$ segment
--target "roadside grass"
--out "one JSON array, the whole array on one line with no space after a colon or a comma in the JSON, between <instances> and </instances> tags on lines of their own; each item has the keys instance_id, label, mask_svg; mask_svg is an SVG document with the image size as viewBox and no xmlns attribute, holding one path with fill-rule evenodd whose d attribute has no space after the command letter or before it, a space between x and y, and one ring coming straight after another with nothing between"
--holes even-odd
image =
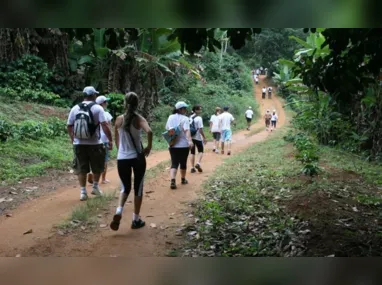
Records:
<instances>
[{"instance_id":1,"label":"roadside grass","mask_svg":"<svg viewBox=\"0 0 382 285\"><path fill-rule=\"evenodd\" d=\"M310 177L300 174L301 164L293 158L294 147L281 139L286 132L286 128L272 135L268 141L254 145L244 152L227 159L215 172L204 185L205 191L197 202L194 211L194 220L184 228L185 242L181 250L183 256L323 256L334 254L336 256L380 256L382 251L382 210L382 189L372 182L378 181L380 168L373 164L363 163L359 160L347 162L347 156L325 147L321 148L323 173L317 176ZM363 167L354 168L353 164Z\"/></svg>"},{"instance_id":2,"label":"roadside grass","mask_svg":"<svg viewBox=\"0 0 382 285\"><path fill-rule=\"evenodd\" d=\"M15 140L6 141L6 143L0 144L0 151L1 155L0 164L0 179L4 183L14 183L25 177L31 177L43 175L47 169L52 168L63 170L69 170L73 157L73 152L72 147L67 137L59 137L51 139L43 138L37 140L26 140L22 142Z\"/></svg>"}]
</instances>

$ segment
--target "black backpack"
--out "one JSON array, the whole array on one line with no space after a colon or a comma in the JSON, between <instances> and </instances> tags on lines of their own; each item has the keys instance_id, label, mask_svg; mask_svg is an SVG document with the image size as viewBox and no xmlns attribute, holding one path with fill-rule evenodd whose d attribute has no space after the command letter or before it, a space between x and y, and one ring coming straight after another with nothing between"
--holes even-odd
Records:
<instances>
[{"instance_id":1,"label":"black backpack","mask_svg":"<svg viewBox=\"0 0 382 285\"><path fill-rule=\"evenodd\" d=\"M99 126L99 124L95 124L92 112L91 111L91 107L95 105L97 103L93 102L92 102L88 104L82 103L78 104L78 105L80 109L75 118L74 127L74 136L79 139L88 139L92 138L96 131Z\"/></svg>"},{"instance_id":2,"label":"black backpack","mask_svg":"<svg viewBox=\"0 0 382 285\"><path fill-rule=\"evenodd\" d=\"M191 115L191 120L190 129L191 137L195 135L196 135L196 134L198 130L199 129L196 129L194 120L196 116L197 115L193 115L192 117Z\"/></svg>"}]
</instances>

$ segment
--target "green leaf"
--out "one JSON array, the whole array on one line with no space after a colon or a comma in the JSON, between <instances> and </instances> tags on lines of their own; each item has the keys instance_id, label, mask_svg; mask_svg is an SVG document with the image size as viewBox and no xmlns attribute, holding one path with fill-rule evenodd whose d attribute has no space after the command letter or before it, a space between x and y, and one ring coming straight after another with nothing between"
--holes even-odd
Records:
<instances>
[{"instance_id":1,"label":"green leaf","mask_svg":"<svg viewBox=\"0 0 382 285\"><path fill-rule=\"evenodd\" d=\"M95 58L89 55L84 55L86 56L81 56L81 57L78 61L78 63L79 65L87 63L91 63L94 59Z\"/></svg>"},{"instance_id":2,"label":"green leaf","mask_svg":"<svg viewBox=\"0 0 382 285\"><path fill-rule=\"evenodd\" d=\"M301 39L295 36L289 36L289 39L293 39L294 40L304 47L310 49L308 48L312 48L313 47L308 44L308 43Z\"/></svg>"}]
</instances>

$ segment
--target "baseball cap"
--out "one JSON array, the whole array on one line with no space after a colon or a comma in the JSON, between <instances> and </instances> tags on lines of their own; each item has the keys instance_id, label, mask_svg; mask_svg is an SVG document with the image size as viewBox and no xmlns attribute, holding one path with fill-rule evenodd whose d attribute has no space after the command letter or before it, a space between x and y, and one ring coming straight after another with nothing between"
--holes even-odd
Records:
<instances>
[{"instance_id":1,"label":"baseball cap","mask_svg":"<svg viewBox=\"0 0 382 285\"><path fill-rule=\"evenodd\" d=\"M95 94L99 94L98 90L97 92L96 89L92 86L88 86L84 88L83 93L89 96Z\"/></svg>"},{"instance_id":2,"label":"baseball cap","mask_svg":"<svg viewBox=\"0 0 382 285\"><path fill-rule=\"evenodd\" d=\"M224 111L228 111L229 107L227 106L226 105L223 109Z\"/></svg>"},{"instance_id":3,"label":"baseball cap","mask_svg":"<svg viewBox=\"0 0 382 285\"><path fill-rule=\"evenodd\" d=\"M102 95L103 96L98 96L96 99L96 103L98 104L102 104L106 101L108 101L111 99L109 98L108 98Z\"/></svg>"},{"instance_id":4,"label":"baseball cap","mask_svg":"<svg viewBox=\"0 0 382 285\"><path fill-rule=\"evenodd\" d=\"M250 106L247 108L252 109L252 107Z\"/></svg>"},{"instance_id":5,"label":"baseball cap","mask_svg":"<svg viewBox=\"0 0 382 285\"><path fill-rule=\"evenodd\" d=\"M184 108L188 108L190 106L188 105L184 102L182 101L180 101L176 103L175 108L175 109L179 110L178 109Z\"/></svg>"}]
</instances>

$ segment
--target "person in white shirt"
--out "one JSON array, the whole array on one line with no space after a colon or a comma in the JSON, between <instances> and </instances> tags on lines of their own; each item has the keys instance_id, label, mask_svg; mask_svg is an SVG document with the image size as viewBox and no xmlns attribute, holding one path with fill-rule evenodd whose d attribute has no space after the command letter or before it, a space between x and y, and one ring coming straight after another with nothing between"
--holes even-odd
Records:
<instances>
[{"instance_id":1,"label":"person in white shirt","mask_svg":"<svg viewBox=\"0 0 382 285\"><path fill-rule=\"evenodd\" d=\"M265 86L263 86L262 91L262 99L265 99L266 95L266 92L267 90Z\"/></svg>"},{"instance_id":2,"label":"person in white shirt","mask_svg":"<svg viewBox=\"0 0 382 285\"><path fill-rule=\"evenodd\" d=\"M272 92L272 88L270 85L268 88L268 99L271 99Z\"/></svg>"},{"instance_id":3,"label":"person in white shirt","mask_svg":"<svg viewBox=\"0 0 382 285\"><path fill-rule=\"evenodd\" d=\"M251 106L249 106L247 112L246 110L245 115L247 122L247 129L249 132L251 123L253 116L253 112Z\"/></svg>"},{"instance_id":4,"label":"person in white shirt","mask_svg":"<svg viewBox=\"0 0 382 285\"><path fill-rule=\"evenodd\" d=\"M102 182L101 183L105 184L110 182L110 181L106 179L107 167L107 162L110 160L109 156L109 152L107 146L109 142L109 140L101 128L101 139L105 146L106 151L105 162L105 167L104 171L101 175ZM104 96L98 96L96 100L96 103L103 107L104 110L106 110L108 102L111 99ZM108 124L110 129L112 128L112 121L113 117L112 116L109 112L105 111L105 118Z\"/></svg>"},{"instance_id":5,"label":"person in white shirt","mask_svg":"<svg viewBox=\"0 0 382 285\"><path fill-rule=\"evenodd\" d=\"M221 153L224 154L224 144L227 143L227 155L231 155L231 144L232 136L231 123L236 124L234 121L234 117L228 112L229 108L230 107L224 107L223 109L223 113L219 116L219 120L221 127L222 132L221 145L221 149L222 147Z\"/></svg>"},{"instance_id":6,"label":"person in white shirt","mask_svg":"<svg viewBox=\"0 0 382 285\"><path fill-rule=\"evenodd\" d=\"M214 140L214 146L213 150L215 153L219 153L218 147L219 149L219 143L221 135L221 128L219 122L219 116L221 113L221 109L220 107L216 107L215 112L215 114L211 116L210 121L210 132L212 133Z\"/></svg>"},{"instance_id":7,"label":"person in white shirt","mask_svg":"<svg viewBox=\"0 0 382 285\"><path fill-rule=\"evenodd\" d=\"M102 195L102 192L99 188L99 181L101 173L104 171L105 159L105 147L100 138L100 128L102 128L109 141L108 146L109 150L112 150L112 135L105 117L104 110L103 108L94 102L98 93L93 86L88 86L83 89L84 97L83 102L73 107L69 114L67 124L67 130L74 147L74 155L73 166L74 172L78 177L79 182L81 189L80 200L84 201L88 199L86 188L86 177L90 170L90 168L93 172L93 189L91 194L96 195ZM92 127L88 125L88 129L84 129L84 112L79 108L89 108L90 105L89 117L90 115L93 119L95 131L92 135ZM74 128L76 124L77 128L75 130ZM91 132L88 135L87 131Z\"/></svg>"},{"instance_id":8,"label":"person in white shirt","mask_svg":"<svg viewBox=\"0 0 382 285\"><path fill-rule=\"evenodd\" d=\"M192 135L193 146L191 149L191 154L190 158L191 164L191 173L195 173L196 172L195 168L199 171L197 172L201 172L203 171L201 167L201 161L203 157L204 149L204 145L207 143L206 138L203 129L203 121L201 116L200 115L202 111L202 107L199 105L195 105L192 110L193 110L194 114L190 117L190 127L194 121L194 125L197 131L195 135L193 137ZM195 166L195 157L196 147L198 150L198 160Z\"/></svg>"},{"instance_id":9,"label":"person in white shirt","mask_svg":"<svg viewBox=\"0 0 382 285\"><path fill-rule=\"evenodd\" d=\"M271 119L271 131L276 128L276 124L278 120L278 117L276 113L276 110L273 110L273 111Z\"/></svg>"},{"instance_id":10,"label":"person in white shirt","mask_svg":"<svg viewBox=\"0 0 382 285\"><path fill-rule=\"evenodd\" d=\"M185 116L188 106L185 102L181 101L175 104L175 108L172 115L170 115L167 121L166 126L166 131L180 126L180 133L176 139L175 145L169 146L169 150L171 158L171 165L170 174L171 180L170 189L177 189L176 182L177 169L180 168L181 178L181 184L188 184L188 181L186 179L187 165L187 161L190 150L193 146L193 143L190 132L190 123L189 118Z\"/></svg>"},{"instance_id":11,"label":"person in white shirt","mask_svg":"<svg viewBox=\"0 0 382 285\"><path fill-rule=\"evenodd\" d=\"M259 82L259 78L256 74L255 81L255 82L257 86Z\"/></svg>"}]
</instances>

